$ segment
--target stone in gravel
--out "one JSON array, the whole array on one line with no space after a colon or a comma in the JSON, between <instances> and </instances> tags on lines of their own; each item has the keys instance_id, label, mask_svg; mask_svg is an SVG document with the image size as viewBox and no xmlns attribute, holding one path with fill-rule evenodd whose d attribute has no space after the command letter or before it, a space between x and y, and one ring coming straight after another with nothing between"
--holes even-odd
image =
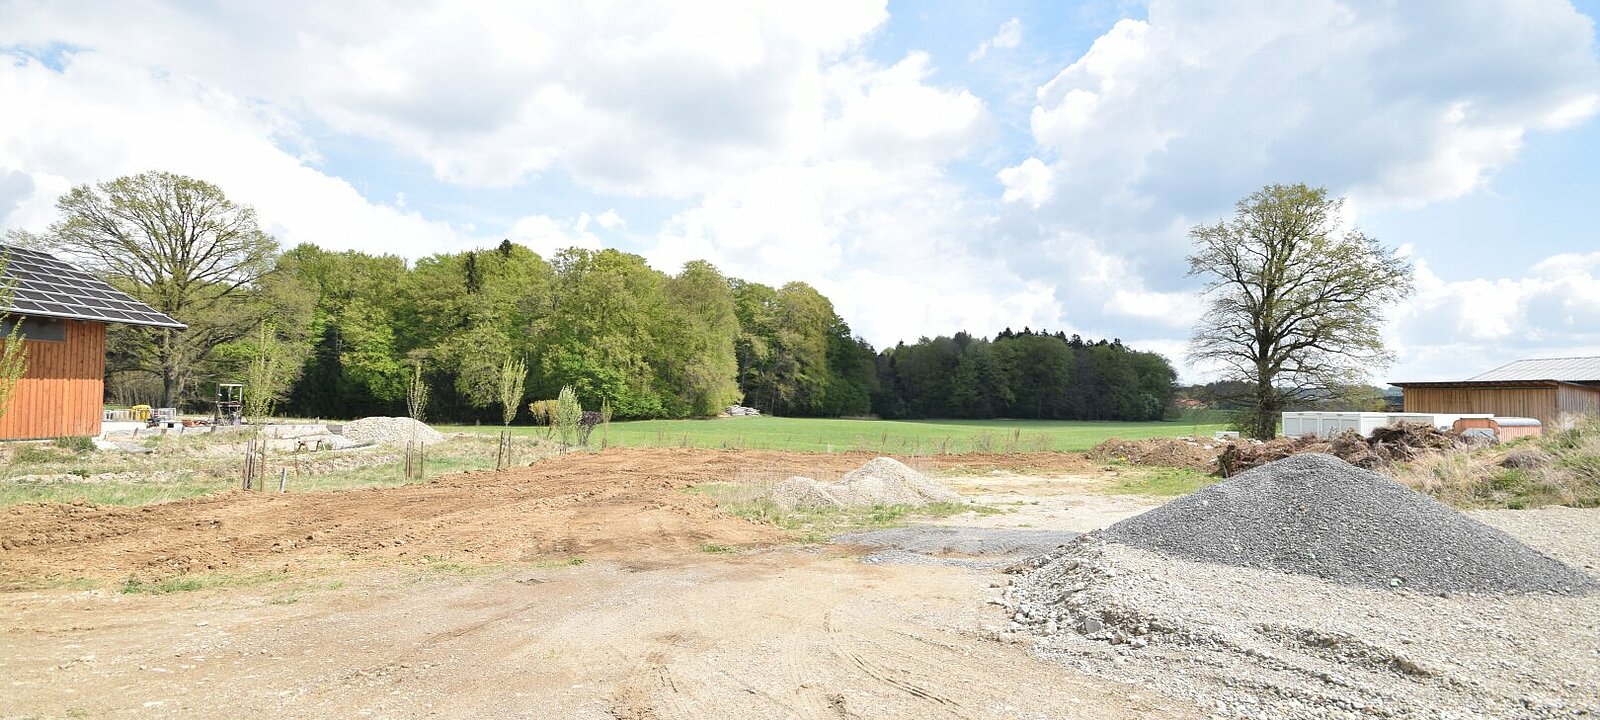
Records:
<instances>
[{"instance_id":1,"label":"stone in gravel","mask_svg":"<svg viewBox=\"0 0 1600 720\"><path fill-rule=\"evenodd\" d=\"M1537 551L1507 535L1376 473L1363 470L1327 454L1299 454L1255 468L1231 479L1109 527L1103 533L1106 540L1178 557L1213 563L1309 575L1344 584L1429 591L1588 593L1597 588L1597 581Z\"/></svg>"}]
</instances>

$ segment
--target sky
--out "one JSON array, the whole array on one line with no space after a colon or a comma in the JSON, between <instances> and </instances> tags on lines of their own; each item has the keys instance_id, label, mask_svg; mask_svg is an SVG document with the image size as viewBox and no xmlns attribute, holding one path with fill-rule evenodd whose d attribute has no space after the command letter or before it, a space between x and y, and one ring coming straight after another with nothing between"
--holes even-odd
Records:
<instances>
[{"instance_id":1,"label":"sky","mask_svg":"<svg viewBox=\"0 0 1600 720\"><path fill-rule=\"evenodd\" d=\"M1345 198L1345 220L1412 259L1417 292L1385 315L1393 365L1372 370L1373 381L1461 379L1516 358L1600 354L1600 0L1303 0L1000 2L829 0L809 2L475 2L454 0L240 3L0 2L0 226L39 232L56 219L54 200L71 187L154 169L207 179L256 212L279 242L421 257L515 240L548 257L563 247L621 248L670 273L689 260L708 259L730 276L772 284L804 280L826 294L855 331L878 347L964 330L980 335L1026 326L1113 339L1168 355L1188 382L1211 378L1184 360L1185 341L1201 309L1200 280L1187 275L1188 230L1230 216L1235 201L1267 184L1305 182Z\"/></svg>"}]
</instances>

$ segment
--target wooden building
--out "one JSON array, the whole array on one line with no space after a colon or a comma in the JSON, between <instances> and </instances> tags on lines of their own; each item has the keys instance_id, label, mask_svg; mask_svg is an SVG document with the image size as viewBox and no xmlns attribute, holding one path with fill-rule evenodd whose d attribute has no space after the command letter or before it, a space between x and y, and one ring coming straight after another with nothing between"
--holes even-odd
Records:
<instances>
[{"instance_id":1,"label":"wooden building","mask_svg":"<svg viewBox=\"0 0 1600 720\"><path fill-rule=\"evenodd\" d=\"M106 329L112 323L183 329L184 325L117 290L95 276L45 253L0 245L0 257L4 257L4 282L11 292L0 325L0 345L18 324L27 348L27 371L16 386L9 408L0 419L0 440L33 439L99 435L103 413Z\"/></svg>"},{"instance_id":2,"label":"wooden building","mask_svg":"<svg viewBox=\"0 0 1600 720\"><path fill-rule=\"evenodd\" d=\"M1565 416L1600 415L1600 357L1574 357L1518 360L1464 381L1414 382L1394 382L1404 393L1404 412L1466 414L1488 413L1500 416L1525 417L1539 419L1544 428L1560 427L1559 419Z\"/></svg>"}]
</instances>

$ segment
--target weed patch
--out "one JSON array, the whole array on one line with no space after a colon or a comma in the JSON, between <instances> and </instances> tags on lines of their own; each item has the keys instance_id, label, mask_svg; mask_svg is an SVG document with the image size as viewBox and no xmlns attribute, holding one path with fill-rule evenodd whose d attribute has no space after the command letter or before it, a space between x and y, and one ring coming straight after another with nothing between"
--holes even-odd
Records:
<instances>
[{"instance_id":1,"label":"weed patch","mask_svg":"<svg viewBox=\"0 0 1600 720\"><path fill-rule=\"evenodd\" d=\"M1180 468L1129 468L1114 482L1100 491L1109 494L1142 495L1161 497L1171 497L1190 494L1222 480L1214 476Z\"/></svg>"}]
</instances>

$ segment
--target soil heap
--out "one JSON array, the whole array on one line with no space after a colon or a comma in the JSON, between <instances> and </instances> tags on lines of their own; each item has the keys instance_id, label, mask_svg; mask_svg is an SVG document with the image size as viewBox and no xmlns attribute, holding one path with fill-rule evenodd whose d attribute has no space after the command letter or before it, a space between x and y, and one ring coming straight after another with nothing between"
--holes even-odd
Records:
<instances>
[{"instance_id":1,"label":"soil heap","mask_svg":"<svg viewBox=\"0 0 1600 720\"><path fill-rule=\"evenodd\" d=\"M345 438L359 442L383 445L401 445L411 441L427 445L443 442L447 437L425 424L408 417L367 417L344 424L341 433Z\"/></svg>"},{"instance_id":2,"label":"soil heap","mask_svg":"<svg viewBox=\"0 0 1600 720\"><path fill-rule=\"evenodd\" d=\"M893 458L879 457L846 474L837 483L823 483L805 477L791 477L773 487L770 498L780 507L789 509L801 507L817 508L890 505L924 506L933 503L961 502L961 495Z\"/></svg>"},{"instance_id":3,"label":"soil heap","mask_svg":"<svg viewBox=\"0 0 1600 720\"><path fill-rule=\"evenodd\" d=\"M1496 530L1385 477L1324 454L1299 454L1255 468L1231 479L1109 527L1102 533L1106 541L1147 549L1170 556L1213 563L1314 576L1339 583L1430 591L1585 593L1597 589L1596 581Z\"/></svg>"}]
</instances>

